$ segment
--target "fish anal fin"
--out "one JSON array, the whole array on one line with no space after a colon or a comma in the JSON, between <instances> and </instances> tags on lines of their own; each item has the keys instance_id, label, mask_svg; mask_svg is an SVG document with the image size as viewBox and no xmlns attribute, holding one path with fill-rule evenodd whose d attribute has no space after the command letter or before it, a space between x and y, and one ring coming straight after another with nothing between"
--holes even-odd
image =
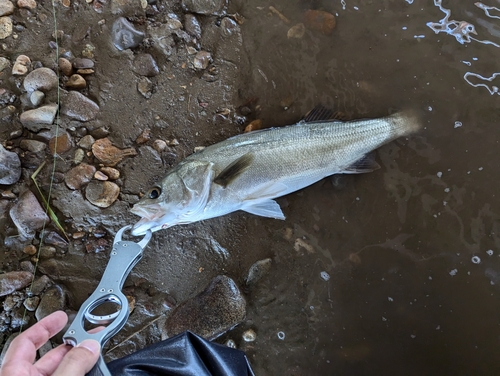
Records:
<instances>
[{"instance_id":1,"label":"fish anal fin","mask_svg":"<svg viewBox=\"0 0 500 376\"><path fill-rule=\"evenodd\" d=\"M318 105L306 114L303 120L304 122L308 123L322 121L333 120L344 121L348 120L346 115L343 113L338 111L334 111L320 104Z\"/></svg>"},{"instance_id":2,"label":"fish anal fin","mask_svg":"<svg viewBox=\"0 0 500 376\"><path fill-rule=\"evenodd\" d=\"M340 172L346 174L355 174L366 173L371 172L380 168L380 166L375 160L375 154L376 153L372 152L367 154L346 169Z\"/></svg>"},{"instance_id":3,"label":"fish anal fin","mask_svg":"<svg viewBox=\"0 0 500 376\"><path fill-rule=\"evenodd\" d=\"M276 201L272 200L265 200L261 201L251 202L240 209L252 214L260 216L265 217L284 220L285 217L279 205Z\"/></svg>"},{"instance_id":4,"label":"fish anal fin","mask_svg":"<svg viewBox=\"0 0 500 376\"><path fill-rule=\"evenodd\" d=\"M251 164L253 160L253 154L247 153L242 156L234 161L230 164L221 172L214 178L214 183L220 185L225 188L235 179L248 168Z\"/></svg>"}]
</instances>

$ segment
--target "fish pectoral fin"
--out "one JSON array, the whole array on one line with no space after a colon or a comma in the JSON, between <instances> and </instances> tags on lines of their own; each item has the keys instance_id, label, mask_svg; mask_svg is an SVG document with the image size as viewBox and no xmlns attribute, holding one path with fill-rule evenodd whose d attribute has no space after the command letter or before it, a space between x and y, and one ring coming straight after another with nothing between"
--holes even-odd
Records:
<instances>
[{"instance_id":1,"label":"fish pectoral fin","mask_svg":"<svg viewBox=\"0 0 500 376\"><path fill-rule=\"evenodd\" d=\"M367 154L346 169L338 173L349 174L355 174L366 173L371 172L382 167L375 161L375 153L373 152Z\"/></svg>"},{"instance_id":2,"label":"fish pectoral fin","mask_svg":"<svg viewBox=\"0 0 500 376\"><path fill-rule=\"evenodd\" d=\"M220 185L225 188L235 179L245 171L249 168L254 158L253 153L247 153L242 156L231 163L221 172L214 178L214 183Z\"/></svg>"},{"instance_id":3,"label":"fish pectoral fin","mask_svg":"<svg viewBox=\"0 0 500 376\"><path fill-rule=\"evenodd\" d=\"M279 205L276 201L272 200L266 200L262 201L258 201L253 203L251 202L240 209L242 210L255 215L277 219L285 220L285 217Z\"/></svg>"}]
</instances>

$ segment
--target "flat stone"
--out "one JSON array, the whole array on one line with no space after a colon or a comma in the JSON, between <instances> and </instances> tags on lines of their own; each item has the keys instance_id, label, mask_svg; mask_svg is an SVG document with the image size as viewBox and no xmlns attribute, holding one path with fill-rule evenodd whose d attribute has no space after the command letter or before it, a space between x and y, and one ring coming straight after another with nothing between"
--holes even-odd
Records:
<instances>
[{"instance_id":1,"label":"flat stone","mask_svg":"<svg viewBox=\"0 0 500 376\"><path fill-rule=\"evenodd\" d=\"M97 115L99 111L99 106L94 102L80 93L76 91L70 91L65 97L62 103L61 109L61 113L70 117L70 118L85 122L94 119Z\"/></svg>"},{"instance_id":2,"label":"flat stone","mask_svg":"<svg viewBox=\"0 0 500 376\"><path fill-rule=\"evenodd\" d=\"M72 142L71 137L68 133L64 133L56 137L53 137L49 142L49 148L52 155L58 154L62 154L68 151L72 148Z\"/></svg>"},{"instance_id":3,"label":"flat stone","mask_svg":"<svg viewBox=\"0 0 500 376\"><path fill-rule=\"evenodd\" d=\"M36 8L37 4L35 0L18 0L17 3L17 4L19 8L34 9Z\"/></svg>"},{"instance_id":4,"label":"flat stone","mask_svg":"<svg viewBox=\"0 0 500 376\"><path fill-rule=\"evenodd\" d=\"M68 188L75 190L79 189L90 182L96 170L94 166L82 163L77 166L73 168L65 174L64 180Z\"/></svg>"},{"instance_id":5,"label":"flat stone","mask_svg":"<svg viewBox=\"0 0 500 376\"><path fill-rule=\"evenodd\" d=\"M167 319L162 332L162 339L171 337L187 330L191 331L210 340L212 340L242 322L246 314L246 303L244 298L233 280L226 276L221 275L214 278L206 289L197 296L183 303L175 309Z\"/></svg>"},{"instance_id":6,"label":"flat stone","mask_svg":"<svg viewBox=\"0 0 500 376\"><path fill-rule=\"evenodd\" d=\"M188 12L206 15L221 15L222 11L227 4L227 0L183 0L182 3L183 8Z\"/></svg>"},{"instance_id":7,"label":"flat stone","mask_svg":"<svg viewBox=\"0 0 500 376\"><path fill-rule=\"evenodd\" d=\"M86 87L86 82L84 78L81 75L77 74L73 74L66 83L65 86L69 88L76 89L82 89Z\"/></svg>"},{"instance_id":8,"label":"flat stone","mask_svg":"<svg viewBox=\"0 0 500 376\"><path fill-rule=\"evenodd\" d=\"M246 277L245 283L249 286L253 285L257 282L264 276L268 273L272 265L272 261L271 257L266 259L260 260L255 263L250 267L247 278Z\"/></svg>"},{"instance_id":9,"label":"flat stone","mask_svg":"<svg viewBox=\"0 0 500 376\"><path fill-rule=\"evenodd\" d=\"M46 143L40 141L29 139L25 139L21 140L20 145L21 149L30 151L36 153L42 151L47 147Z\"/></svg>"},{"instance_id":10,"label":"flat stone","mask_svg":"<svg viewBox=\"0 0 500 376\"><path fill-rule=\"evenodd\" d=\"M0 0L0 17L2 16L6 16L11 15L14 11L14 5L11 1L7 0Z\"/></svg>"},{"instance_id":11,"label":"flat stone","mask_svg":"<svg viewBox=\"0 0 500 376\"><path fill-rule=\"evenodd\" d=\"M51 69L44 67L36 69L29 73L24 80L23 85L26 91L29 93L33 91L38 90L45 92L49 91L57 87L58 83L58 78L55 72Z\"/></svg>"},{"instance_id":12,"label":"flat stone","mask_svg":"<svg viewBox=\"0 0 500 376\"><path fill-rule=\"evenodd\" d=\"M141 95L147 99L149 99L152 95L153 83L146 77L141 77L138 82L137 85L137 89Z\"/></svg>"},{"instance_id":13,"label":"flat stone","mask_svg":"<svg viewBox=\"0 0 500 376\"><path fill-rule=\"evenodd\" d=\"M45 94L41 91L36 90L32 92L29 98L31 103L34 107L38 107L42 102L45 97Z\"/></svg>"},{"instance_id":14,"label":"flat stone","mask_svg":"<svg viewBox=\"0 0 500 376\"><path fill-rule=\"evenodd\" d=\"M175 42L171 33L166 24L162 24L158 25L148 25L148 34L153 42L153 48L157 51L161 53L166 57L168 57L172 55L175 46Z\"/></svg>"},{"instance_id":15,"label":"flat stone","mask_svg":"<svg viewBox=\"0 0 500 376\"><path fill-rule=\"evenodd\" d=\"M134 27L128 20L123 17L119 17L112 25L111 33L112 41L115 47L119 50L123 50L136 47L141 43L144 38L145 34Z\"/></svg>"},{"instance_id":16,"label":"flat stone","mask_svg":"<svg viewBox=\"0 0 500 376\"><path fill-rule=\"evenodd\" d=\"M6 58L4 57L0 57L0 72L1 72L5 69L10 65L10 61Z\"/></svg>"},{"instance_id":17,"label":"flat stone","mask_svg":"<svg viewBox=\"0 0 500 376\"><path fill-rule=\"evenodd\" d=\"M23 303L24 307L29 311L34 312L37 308L39 304L40 300L41 299L37 296L35 296L33 297L27 298Z\"/></svg>"},{"instance_id":18,"label":"flat stone","mask_svg":"<svg viewBox=\"0 0 500 376\"><path fill-rule=\"evenodd\" d=\"M87 150L91 149L92 146L95 141L94 137L93 137L90 135L85 135L85 136L81 138L79 142L77 144L84 149L88 149Z\"/></svg>"},{"instance_id":19,"label":"flat stone","mask_svg":"<svg viewBox=\"0 0 500 376\"><path fill-rule=\"evenodd\" d=\"M77 58L73 60L73 64L72 64L75 69L90 69L94 68L94 61L90 59L86 58Z\"/></svg>"},{"instance_id":20,"label":"flat stone","mask_svg":"<svg viewBox=\"0 0 500 376\"><path fill-rule=\"evenodd\" d=\"M200 69L202 70L207 68L210 62L211 63L212 62L212 58L210 53L206 51L198 51L194 58L193 64L196 69Z\"/></svg>"},{"instance_id":21,"label":"flat stone","mask_svg":"<svg viewBox=\"0 0 500 376\"><path fill-rule=\"evenodd\" d=\"M134 60L133 67L133 71L138 74L142 76L151 77L155 76L159 74L159 69L157 63L151 55L146 53L141 53L143 54L138 54Z\"/></svg>"},{"instance_id":22,"label":"flat stone","mask_svg":"<svg viewBox=\"0 0 500 376\"><path fill-rule=\"evenodd\" d=\"M196 16L192 14L187 14L186 13L185 18L184 26L187 33L196 38L199 39L201 38L201 32L202 34L201 26Z\"/></svg>"},{"instance_id":23,"label":"flat stone","mask_svg":"<svg viewBox=\"0 0 500 376\"><path fill-rule=\"evenodd\" d=\"M0 184L4 185L8 185L16 183L19 179L21 175L21 162L18 155L14 152L8 151L0 143Z\"/></svg>"},{"instance_id":24,"label":"flat stone","mask_svg":"<svg viewBox=\"0 0 500 376\"><path fill-rule=\"evenodd\" d=\"M104 138L98 140L94 142L92 146L92 150L93 154L99 161L108 166L114 166L124 158L128 156L133 156L137 155L137 151L133 148L120 149L114 146L108 138Z\"/></svg>"},{"instance_id":25,"label":"flat stone","mask_svg":"<svg viewBox=\"0 0 500 376\"><path fill-rule=\"evenodd\" d=\"M120 176L120 171L112 167L104 167L100 170L111 180L117 180Z\"/></svg>"},{"instance_id":26,"label":"flat stone","mask_svg":"<svg viewBox=\"0 0 500 376\"><path fill-rule=\"evenodd\" d=\"M53 124L58 108L57 104L50 104L41 107L23 112L20 116L20 120L24 127L33 132L37 132L44 128L49 128L43 125L49 125Z\"/></svg>"},{"instance_id":27,"label":"flat stone","mask_svg":"<svg viewBox=\"0 0 500 376\"><path fill-rule=\"evenodd\" d=\"M100 181L92 180L86 188L85 193L87 200L97 207L105 208L111 206L115 202L119 195L120 191L119 186L112 182L106 181L102 182Z\"/></svg>"},{"instance_id":28,"label":"flat stone","mask_svg":"<svg viewBox=\"0 0 500 376\"><path fill-rule=\"evenodd\" d=\"M13 292L24 288L30 284L33 278L33 274L29 272L23 271L14 271L9 273L0 274L0 297L10 294Z\"/></svg>"},{"instance_id":29,"label":"flat stone","mask_svg":"<svg viewBox=\"0 0 500 376\"><path fill-rule=\"evenodd\" d=\"M70 61L68 59L64 58L59 58L58 62L59 70L66 76L70 76L72 72L72 65Z\"/></svg>"},{"instance_id":30,"label":"flat stone","mask_svg":"<svg viewBox=\"0 0 500 376\"><path fill-rule=\"evenodd\" d=\"M4 39L8 37L12 34L13 29L12 28L12 22L11 18L7 16L2 16L4 17L0 17L0 39Z\"/></svg>"},{"instance_id":31,"label":"flat stone","mask_svg":"<svg viewBox=\"0 0 500 376\"><path fill-rule=\"evenodd\" d=\"M35 196L30 190L26 190L20 195L17 203L11 208L10 213L11 218L18 230L20 235L25 238L32 238L37 230L41 230L45 223L50 221L48 217Z\"/></svg>"},{"instance_id":32,"label":"flat stone","mask_svg":"<svg viewBox=\"0 0 500 376\"><path fill-rule=\"evenodd\" d=\"M62 287L58 285L54 285L47 290L43 296L36 310L35 315L36 319L39 321L53 312L64 309L66 304L66 294Z\"/></svg>"},{"instance_id":33,"label":"flat stone","mask_svg":"<svg viewBox=\"0 0 500 376\"><path fill-rule=\"evenodd\" d=\"M40 276L42 277L36 279L33 283L30 288L30 292L34 295L39 295L52 283L49 277L45 275Z\"/></svg>"},{"instance_id":34,"label":"flat stone","mask_svg":"<svg viewBox=\"0 0 500 376\"><path fill-rule=\"evenodd\" d=\"M31 63L31 61L29 57L25 55L19 55L16 59L12 69L12 74L15 75L23 75L27 73L28 71L28 67Z\"/></svg>"}]
</instances>

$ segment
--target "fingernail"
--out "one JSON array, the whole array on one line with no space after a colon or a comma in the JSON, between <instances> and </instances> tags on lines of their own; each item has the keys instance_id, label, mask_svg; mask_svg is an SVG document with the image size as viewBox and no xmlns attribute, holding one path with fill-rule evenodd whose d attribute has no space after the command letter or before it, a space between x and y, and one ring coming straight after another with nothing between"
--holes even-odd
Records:
<instances>
[{"instance_id":1,"label":"fingernail","mask_svg":"<svg viewBox=\"0 0 500 376\"><path fill-rule=\"evenodd\" d=\"M83 347L95 354L100 353L100 349L101 347L99 343L95 340L91 339L88 339L81 342L81 343L76 346L79 347Z\"/></svg>"}]
</instances>

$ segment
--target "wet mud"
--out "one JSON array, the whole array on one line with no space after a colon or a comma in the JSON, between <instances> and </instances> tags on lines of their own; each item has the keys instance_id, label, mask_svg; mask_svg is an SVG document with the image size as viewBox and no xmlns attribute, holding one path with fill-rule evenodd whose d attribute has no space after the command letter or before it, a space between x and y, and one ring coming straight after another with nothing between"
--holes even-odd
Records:
<instances>
[{"instance_id":1,"label":"wet mud","mask_svg":"<svg viewBox=\"0 0 500 376\"><path fill-rule=\"evenodd\" d=\"M227 275L239 286L246 300L246 319L215 340L223 344L230 340L246 353L257 375L360 374L497 374L500 370L496 349L499 340L500 214L495 182L499 175L498 84L499 21L474 4L459 6L452 2L386 1L319 1L275 2L230 0L223 13L198 16L201 32L197 45L183 39L183 34L171 34L163 44L151 42L176 14L186 30L186 12L178 2L151 2L146 9L124 1L92 4L74 3L69 7L56 5L57 28L63 31L58 54L71 51L70 57L82 57L91 45L94 74L86 76L87 88L78 91L99 105L95 118L85 122L61 115L60 125L73 138L71 149L56 159L56 173L65 174L74 166L75 145L86 133L101 139L107 136L117 148L134 148L137 153L118 162L120 197L107 208L97 207L87 200L84 189L69 190L62 177L53 184L51 202L70 237L68 244L37 262L37 273L64 287L67 310L75 312L97 284L106 265L112 237L118 229L139 219L128 210L164 172L200 146L207 146L242 132L251 120L260 119L264 128L295 123L320 102L351 119L383 116L408 106L421 111L425 127L420 133L379 148L376 159L382 168L372 173L329 178L278 200L287 219L283 221L257 217L243 212L156 232L142 259L125 283L126 294L135 297L135 307L124 330L111 340L105 352L109 361L160 340L164 324L173 309L199 293L218 275ZM54 69L57 55L53 45L52 6L39 2L35 10L16 9L13 15L17 36L4 39L1 54L13 64L19 53ZM50 183L52 157L44 155L33 160L23 159L23 176L14 186L2 186L4 192L12 188L13 196L2 195L2 271L21 271L21 262L33 260L24 251L8 212L26 186L36 193L29 177L44 159L48 163L38 178L46 193ZM26 132L18 118L23 109L18 99L11 110L3 100L2 116L14 110L12 117L1 120L0 140L15 151L23 138L45 139ZM331 34L305 27L302 37L289 37L289 29L304 21L304 13L311 8L335 14L336 24ZM112 26L118 17L126 17L145 37L136 48L119 51L112 44ZM157 63L159 73L148 77L136 73L135 58L140 53L149 53ZM256 261L271 258L267 272L256 282L247 285L248 271ZM20 97L23 79L10 74L3 71L1 86ZM189 48L210 53L211 62L197 61ZM83 161L99 168L99 161L86 149ZM135 141L148 128L151 136L144 144ZM159 153L153 141L162 139L169 145ZM253 342L242 339L251 330L256 334ZM3 340L14 330L5 325ZM45 99L55 100L52 90Z\"/></svg>"}]
</instances>

